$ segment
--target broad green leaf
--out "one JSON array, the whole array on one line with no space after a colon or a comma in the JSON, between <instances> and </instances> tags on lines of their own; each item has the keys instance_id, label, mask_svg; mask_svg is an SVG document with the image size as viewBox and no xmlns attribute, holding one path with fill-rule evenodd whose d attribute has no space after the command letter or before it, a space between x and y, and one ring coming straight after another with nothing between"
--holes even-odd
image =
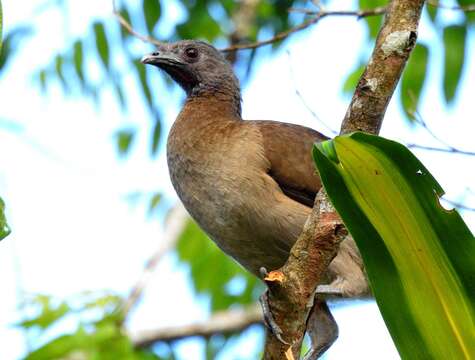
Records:
<instances>
[{"instance_id":1,"label":"broad green leaf","mask_svg":"<svg viewBox=\"0 0 475 360\"><path fill-rule=\"evenodd\" d=\"M5 211L5 205L3 200L0 196L0 241L10 234L10 229L7 223L4 211Z\"/></svg>"},{"instance_id":2,"label":"broad green leaf","mask_svg":"<svg viewBox=\"0 0 475 360\"><path fill-rule=\"evenodd\" d=\"M443 83L445 100L449 105L453 101L455 96L458 85L459 85L465 58L466 26L453 25L445 28L443 33L444 49L444 78Z\"/></svg>"},{"instance_id":3,"label":"broad green leaf","mask_svg":"<svg viewBox=\"0 0 475 360\"><path fill-rule=\"evenodd\" d=\"M144 17L148 32L152 35L154 28L158 21L160 17L161 13L161 8L160 1L158 0L143 0L143 4L142 5Z\"/></svg>"},{"instance_id":4,"label":"broad green leaf","mask_svg":"<svg viewBox=\"0 0 475 360\"><path fill-rule=\"evenodd\" d=\"M161 123L160 119L157 118L153 126L152 135L151 152L152 156L156 156L159 147L161 131Z\"/></svg>"},{"instance_id":5,"label":"broad green leaf","mask_svg":"<svg viewBox=\"0 0 475 360\"><path fill-rule=\"evenodd\" d=\"M75 70L81 83L82 86L84 82L83 58L84 58L83 44L82 41L78 40L77 39L74 43L73 48L73 61Z\"/></svg>"},{"instance_id":6,"label":"broad green leaf","mask_svg":"<svg viewBox=\"0 0 475 360\"><path fill-rule=\"evenodd\" d=\"M110 59L109 45L107 39L106 33L105 31L104 24L100 22L95 22L93 25L94 34L95 38L96 48L103 64L106 69L109 69Z\"/></svg>"},{"instance_id":7,"label":"broad green leaf","mask_svg":"<svg viewBox=\"0 0 475 360\"><path fill-rule=\"evenodd\" d=\"M363 133L356 133L335 138L333 145L338 160L326 157L326 147L314 146L314 158L327 193L359 247L376 300L402 359L475 359L475 283L474 279L475 259L475 238L456 210L448 211L439 204L439 197L444 193L440 186L420 161L404 146L395 142Z\"/></svg>"},{"instance_id":8,"label":"broad green leaf","mask_svg":"<svg viewBox=\"0 0 475 360\"><path fill-rule=\"evenodd\" d=\"M415 113L417 109L421 91L425 82L427 68L428 56L429 52L427 47L422 44L417 44L411 54L407 65L402 76L400 96L404 111L406 115L410 120L414 120Z\"/></svg>"},{"instance_id":9,"label":"broad green leaf","mask_svg":"<svg viewBox=\"0 0 475 360\"><path fill-rule=\"evenodd\" d=\"M344 84L342 89L343 93L349 95L353 93L363 72L365 68L365 64L360 64L349 74Z\"/></svg>"},{"instance_id":10,"label":"broad green leaf","mask_svg":"<svg viewBox=\"0 0 475 360\"><path fill-rule=\"evenodd\" d=\"M119 154L119 155L123 156L127 154L129 152L133 139L135 135L135 130L131 129L125 129L118 131L116 134L117 143L117 147Z\"/></svg>"}]
</instances>

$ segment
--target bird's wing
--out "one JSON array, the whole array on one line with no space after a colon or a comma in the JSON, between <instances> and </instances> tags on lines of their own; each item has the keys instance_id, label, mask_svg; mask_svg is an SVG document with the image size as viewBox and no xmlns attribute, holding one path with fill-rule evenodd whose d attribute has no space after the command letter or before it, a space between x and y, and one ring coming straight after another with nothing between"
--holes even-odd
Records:
<instances>
[{"instance_id":1,"label":"bird's wing","mask_svg":"<svg viewBox=\"0 0 475 360\"><path fill-rule=\"evenodd\" d=\"M321 186L320 179L316 172L311 153L313 144L327 139L325 136L309 128L292 124L269 121L250 121L251 125L258 127L262 135L265 154L270 163L269 175L278 183L284 193L289 197L309 207L313 207L314 199Z\"/></svg>"}]
</instances>

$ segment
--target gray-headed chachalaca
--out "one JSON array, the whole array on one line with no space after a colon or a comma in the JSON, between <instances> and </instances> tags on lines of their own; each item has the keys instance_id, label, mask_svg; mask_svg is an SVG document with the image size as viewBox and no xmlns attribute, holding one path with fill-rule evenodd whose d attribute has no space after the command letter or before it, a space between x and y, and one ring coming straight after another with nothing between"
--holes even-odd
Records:
<instances>
[{"instance_id":1,"label":"gray-headed chachalaca","mask_svg":"<svg viewBox=\"0 0 475 360\"><path fill-rule=\"evenodd\" d=\"M324 135L306 127L273 121L246 121L241 118L241 97L239 83L230 65L219 51L210 45L200 41L186 40L159 46L156 52L142 58L143 64L152 64L164 70L185 90L187 97L184 105L169 134L167 148L168 164L172 182L181 200L192 217L218 246L253 274L258 275L262 267L273 270L281 267L287 259L290 249L298 237L309 214L317 192L321 186L320 180L315 171L311 156L312 143L327 139ZM339 252L328 268L328 278L333 281L331 285L345 296L361 295L368 290L361 261L355 245L350 238L341 243ZM337 337L336 328L331 329L324 319L317 331L316 354L322 353ZM325 305L322 311L329 314L320 314L316 318L332 318Z\"/></svg>"}]
</instances>

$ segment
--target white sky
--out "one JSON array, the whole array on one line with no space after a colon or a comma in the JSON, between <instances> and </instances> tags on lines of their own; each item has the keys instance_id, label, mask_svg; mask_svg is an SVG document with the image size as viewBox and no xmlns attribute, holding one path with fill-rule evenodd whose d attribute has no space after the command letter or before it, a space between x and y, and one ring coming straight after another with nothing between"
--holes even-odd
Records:
<instances>
[{"instance_id":1,"label":"white sky","mask_svg":"<svg viewBox=\"0 0 475 360\"><path fill-rule=\"evenodd\" d=\"M145 261L160 242L161 227L159 221L147 218L145 209L140 206L132 207L125 199L129 192L164 190L174 199L163 155L154 161L148 157L147 131L143 131L129 160L118 160L112 133L125 124L139 124L143 130L149 121L137 96L133 97L131 111L124 116L107 93L97 110L91 102L78 98L65 98L56 86L47 97L40 95L30 73L24 73L33 64L41 66L64 41L61 13L49 12L33 21L37 32L32 40L21 46L14 62L1 79L0 150L0 193L7 205L7 216L14 233L0 244L1 295L0 300L0 360L18 359L24 349L24 339L11 325L20 318L16 312L19 290L69 296L86 289L110 289L126 293L139 276ZM298 123L325 131L303 106L294 91L296 86L320 118L337 129L346 109L348 99L342 98L340 90L345 77L354 65L364 38L360 26L353 18L326 19L311 30L294 36L275 57L260 57L248 87L243 91L244 118L277 120ZM206 318L205 301L196 302L192 295L185 270L180 268L174 256L167 256L158 267L153 281L131 321L131 330L178 324ZM421 113L433 130L451 144L473 151L474 116L473 101L475 71L473 41L469 41L467 62L471 64L465 71L463 91L452 109L446 112L440 90L442 62L441 49L432 54L437 61L429 76ZM373 303L355 307L340 307L335 315L340 325L340 339L328 353L328 359L346 359L350 350L352 359L389 359L398 357ZM422 152L416 152L453 199L475 183L474 158ZM423 131L412 131L402 118L397 101L393 101L388 110L382 134L397 140L437 146ZM75 17L69 19L73 34L85 31L91 18L111 16L108 2L89 1L74 9ZM13 25L28 19L36 4L8 0L3 2L6 32ZM178 90L170 95L157 86L157 96L169 96L169 108L165 110L167 130L178 111ZM234 347L232 358L246 358L247 348L260 339L253 336ZM201 348L199 342L181 342L181 354L189 354ZM21 133L5 130L4 119L14 121L24 129ZM429 41L437 36L426 25L420 29L420 39ZM475 228L475 213L464 213L470 227ZM351 2L339 1L339 9L351 9ZM146 53L151 47L139 44ZM289 73L289 60L294 74Z\"/></svg>"}]
</instances>

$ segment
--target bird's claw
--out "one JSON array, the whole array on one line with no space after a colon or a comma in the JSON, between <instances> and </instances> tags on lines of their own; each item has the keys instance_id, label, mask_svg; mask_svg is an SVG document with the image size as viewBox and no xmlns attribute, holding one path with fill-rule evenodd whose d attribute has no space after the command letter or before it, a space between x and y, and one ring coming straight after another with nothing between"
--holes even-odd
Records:
<instances>
[{"instance_id":1,"label":"bird's claw","mask_svg":"<svg viewBox=\"0 0 475 360\"><path fill-rule=\"evenodd\" d=\"M315 290L316 295L335 296L341 297L345 294L344 293L340 287L336 287L330 284L326 284L322 285L318 285L316 291Z\"/></svg>"},{"instance_id":2,"label":"bird's claw","mask_svg":"<svg viewBox=\"0 0 475 360\"><path fill-rule=\"evenodd\" d=\"M284 344L289 345L289 343L284 340L282 336L283 332L276 322L274 318L270 309L268 295L268 289L259 297L259 301L261 305L264 317L264 322L265 324L271 332L280 342Z\"/></svg>"}]
</instances>

